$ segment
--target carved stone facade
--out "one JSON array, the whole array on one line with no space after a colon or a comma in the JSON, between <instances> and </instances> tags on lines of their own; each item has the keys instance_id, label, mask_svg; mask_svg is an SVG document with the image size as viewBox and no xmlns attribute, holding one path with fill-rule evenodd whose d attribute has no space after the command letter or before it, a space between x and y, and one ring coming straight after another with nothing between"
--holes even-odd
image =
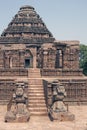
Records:
<instances>
[{"instance_id":1,"label":"carved stone facade","mask_svg":"<svg viewBox=\"0 0 87 130\"><path fill-rule=\"evenodd\" d=\"M46 87L41 83L44 81L49 82L50 80L57 79L64 85L68 95L66 99L67 102L74 102L72 101L78 102L80 98L82 103L83 102L87 103L87 79L84 75L83 77L82 71L79 67L79 41L56 41L52 34L51 33L47 28L44 22L43 21L34 9L33 7L29 6L24 6L20 8L20 9L8 26L3 32L0 38L0 91L1 95L0 96L0 101L1 103L7 100L11 96L13 92L12 91L15 81L16 80L28 80L28 84L32 81L32 82L29 87L34 87L35 84L38 90L38 84L40 80L40 82L39 86ZM32 93L32 101L35 94L38 95L39 89L38 92L35 89L36 93ZM80 95L84 95L81 99ZM43 92L41 91L40 95ZM34 88L30 88L28 89L32 89ZM74 100L75 98L76 96L76 100ZM45 110L47 109L42 108ZM35 81L37 80L38 82ZM39 107L38 110L39 112Z\"/></svg>"}]
</instances>

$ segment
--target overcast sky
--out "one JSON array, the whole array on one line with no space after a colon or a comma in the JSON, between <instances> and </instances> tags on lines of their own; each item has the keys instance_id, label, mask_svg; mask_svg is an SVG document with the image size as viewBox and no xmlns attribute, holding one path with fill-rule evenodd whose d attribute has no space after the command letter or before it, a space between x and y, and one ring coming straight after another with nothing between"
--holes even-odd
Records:
<instances>
[{"instance_id":1,"label":"overcast sky","mask_svg":"<svg viewBox=\"0 0 87 130\"><path fill-rule=\"evenodd\" d=\"M2 33L4 29L8 26L9 23L17 12L18 12L19 8L24 5L30 5L34 7L37 12L43 20L47 26L48 28L56 39L57 40L78 40L82 43L87 45L87 0L0 0L0 34Z\"/></svg>"}]
</instances>

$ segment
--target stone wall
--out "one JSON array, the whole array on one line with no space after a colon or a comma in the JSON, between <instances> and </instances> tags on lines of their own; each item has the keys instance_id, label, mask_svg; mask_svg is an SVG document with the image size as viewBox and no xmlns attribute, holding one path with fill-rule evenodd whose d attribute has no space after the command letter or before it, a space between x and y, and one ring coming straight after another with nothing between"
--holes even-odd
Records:
<instances>
[{"instance_id":1,"label":"stone wall","mask_svg":"<svg viewBox=\"0 0 87 130\"><path fill-rule=\"evenodd\" d=\"M83 76L82 71L81 69L76 70L72 69L73 70L65 69L41 69L41 75L44 76L49 77L53 77L60 76L58 77L69 76L73 76L71 77L76 76Z\"/></svg>"},{"instance_id":2,"label":"stone wall","mask_svg":"<svg viewBox=\"0 0 87 130\"><path fill-rule=\"evenodd\" d=\"M79 67L79 45L73 45L75 44L71 45L67 45L67 46L63 53L64 53L63 56L64 56L63 59L64 59L63 64L63 68L66 69L77 69L78 71Z\"/></svg>"},{"instance_id":3,"label":"stone wall","mask_svg":"<svg viewBox=\"0 0 87 130\"><path fill-rule=\"evenodd\" d=\"M87 104L87 79L85 79L81 78L83 79L79 79L65 80L60 80L65 87L67 94L67 98L65 100L66 102L70 102L71 105L75 103L79 104L78 105L86 103L84 104Z\"/></svg>"},{"instance_id":4,"label":"stone wall","mask_svg":"<svg viewBox=\"0 0 87 130\"><path fill-rule=\"evenodd\" d=\"M67 95L65 99L64 98L64 102L70 105L74 105L75 104L79 105L83 104L87 104L87 80L85 79L72 79L74 80L67 79L63 79L65 80L60 79L59 82L62 83L62 84L65 88ZM44 85L46 100L47 106L51 105L52 101L52 90L51 81L45 81L44 79Z\"/></svg>"},{"instance_id":5,"label":"stone wall","mask_svg":"<svg viewBox=\"0 0 87 130\"><path fill-rule=\"evenodd\" d=\"M24 81L18 81L14 79L3 79L1 80L0 81L0 104L7 104L10 100L12 97L14 90L15 92L16 87L16 83L21 82L25 84L25 88L27 88L25 90L27 94L28 90L27 92L28 88L28 83Z\"/></svg>"},{"instance_id":6,"label":"stone wall","mask_svg":"<svg viewBox=\"0 0 87 130\"><path fill-rule=\"evenodd\" d=\"M28 49L27 47L23 45L22 47L21 43L19 48L18 44L16 48L16 45L12 44L14 45L7 45L9 46L4 45L0 45L1 50L0 51L0 68L11 68L9 69L14 68L25 68L26 67L25 62L26 59L30 60L29 61L29 66L30 68L33 67L33 61L34 63L33 58L34 56L33 55L35 50L32 46L32 48L29 47Z\"/></svg>"},{"instance_id":7,"label":"stone wall","mask_svg":"<svg viewBox=\"0 0 87 130\"><path fill-rule=\"evenodd\" d=\"M50 43L46 45L45 42L38 51L38 55L37 60L38 58L38 64L39 64L41 65L37 65L44 69L54 69L61 68L67 70L79 70L79 42L75 43L76 42L69 43L71 42L66 43L68 42L64 43L59 43L60 42L56 43L53 43L55 44Z\"/></svg>"},{"instance_id":8,"label":"stone wall","mask_svg":"<svg viewBox=\"0 0 87 130\"><path fill-rule=\"evenodd\" d=\"M8 68L2 69L4 68L1 69L0 67L0 76L5 76L3 77L7 76L12 77L19 76L23 77L22 76L24 77L28 77L28 70L26 69L20 68L22 69L18 68L20 69L15 68L11 69L13 68L10 69Z\"/></svg>"},{"instance_id":9,"label":"stone wall","mask_svg":"<svg viewBox=\"0 0 87 130\"><path fill-rule=\"evenodd\" d=\"M9 79L4 79L0 80L0 104L5 104L6 103L7 104L11 97L15 88L14 84L14 80L9 80L11 79L7 80Z\"/></svg>"}]
</instances>

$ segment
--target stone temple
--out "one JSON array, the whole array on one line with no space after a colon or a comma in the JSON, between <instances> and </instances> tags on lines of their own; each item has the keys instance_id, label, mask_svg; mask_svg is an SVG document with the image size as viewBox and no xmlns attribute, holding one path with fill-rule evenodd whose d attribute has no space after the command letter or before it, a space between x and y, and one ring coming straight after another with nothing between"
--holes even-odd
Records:
<instances>
[{"instance_id":1,"label":"stone temple","mask_svg":"<svg viewBox=\"0 0 87 130\"><path fill-rule=\"evenodd\" d=\"M20 8L20 9L8 26L3 32L0 37L0 104L7 104L11 98L14 90L15 90L15 85L17 82L21 82L25 83L26 87L26 91L28 95L28 105L30 112L30 114L35 115L46 115L47 113L47 109L51 100L51 96L52 98L50 83L51 85L52 81L57 80L65 87L67 93L67 97L64 99L65 103L72 104L70 105L77 104L86 104L87 100L87 78L82 74L82 70L79 67L79 41L59 41L54 38L52 34L48 29L43 21L32 6L24 6Z\"/></svg>"}]
</instances>

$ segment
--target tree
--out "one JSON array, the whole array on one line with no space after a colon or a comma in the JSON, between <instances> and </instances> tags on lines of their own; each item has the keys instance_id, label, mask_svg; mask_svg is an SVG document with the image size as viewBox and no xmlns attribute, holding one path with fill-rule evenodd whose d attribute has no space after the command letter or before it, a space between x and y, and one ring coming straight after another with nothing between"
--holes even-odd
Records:
<instances>
[{"instance_id":1,"label":"tree","mask_svg":"<svg viewBox=\"0 0 87 130\"><path fill-rule=\"evenodd\" d=\"M80 66L83 70L83 75L84 73L87 77L87 46L82 44L80 46Z\"/></svg>"}]
</instances>

